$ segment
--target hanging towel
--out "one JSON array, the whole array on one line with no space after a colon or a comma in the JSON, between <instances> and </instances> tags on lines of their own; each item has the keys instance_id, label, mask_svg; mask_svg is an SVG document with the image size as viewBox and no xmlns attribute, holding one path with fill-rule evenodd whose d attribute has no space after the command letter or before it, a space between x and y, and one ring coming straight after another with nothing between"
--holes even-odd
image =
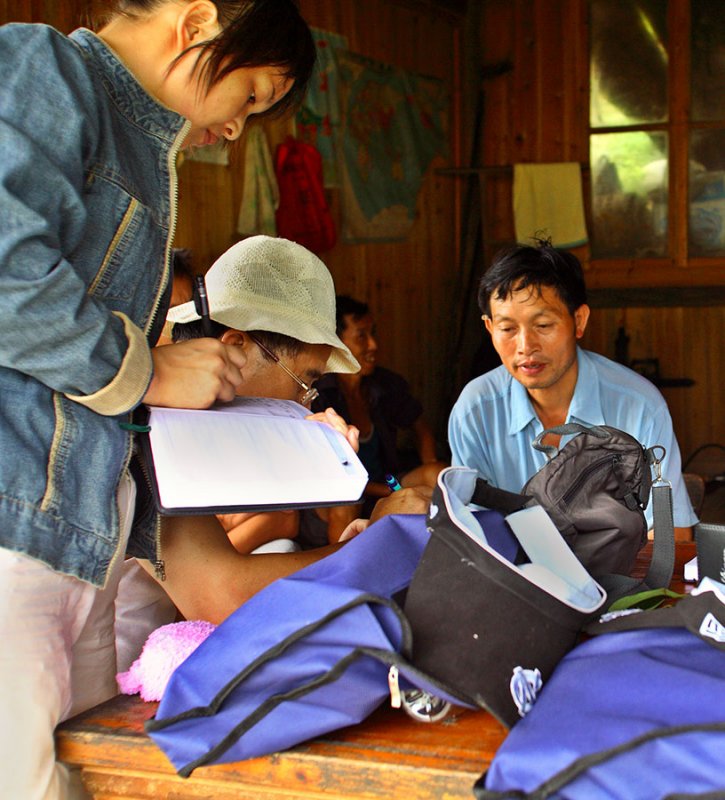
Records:
<instances>
[{"instance_id":1,"label":"hanging towel","mask_svg":"<svg viewBox=\"0 0 725 800\"><path fill-rule=\"evenodd\" d=\"M279 201L279 191L274 169L272 155L263 128L257 124L249 128L246 134L245 165L242 199L237 222L237 232L244 236L263 234L273 236L277 234L275 214Z\"/></svg>"},{"instance_id":2,"label":"hanging towel","mask_svg":"<svg viewBox=\"0 0 725 800\"><path fill-rule=\"evenodd\" d=\"M551 238L552 244L558 247L565 248L580 246L588 241L583 207L580 163L565 163L515 164L514 169L513 206L516 240L525 244L534 237Z\"/></svg>"}]
</instances>

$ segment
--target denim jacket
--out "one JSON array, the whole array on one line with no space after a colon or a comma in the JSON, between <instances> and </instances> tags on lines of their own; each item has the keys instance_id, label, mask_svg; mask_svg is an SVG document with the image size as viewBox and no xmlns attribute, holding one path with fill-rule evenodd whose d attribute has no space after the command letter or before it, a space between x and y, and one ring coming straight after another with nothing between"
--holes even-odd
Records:
<instances>
[{"instance_id":1,"label":"denim jacket","mask_svg":"<svg viewBox=\"0 0 725 800\"><path fill-rule=\"evenodd\" d=\"M40 559L53 568L102 586L112 559L119 557L119 524L116 495L121 474L128 466L133 446L132 434L123 427L144 395L153 372L149 346L158 334L159 312L169 280L170 247L176 216L176 155L189 123L150 97L112 51L90 31L80 29L67 37L44 25L10 24L0 27L0 399L0 546Z\"/></svg>"}]
</instances>

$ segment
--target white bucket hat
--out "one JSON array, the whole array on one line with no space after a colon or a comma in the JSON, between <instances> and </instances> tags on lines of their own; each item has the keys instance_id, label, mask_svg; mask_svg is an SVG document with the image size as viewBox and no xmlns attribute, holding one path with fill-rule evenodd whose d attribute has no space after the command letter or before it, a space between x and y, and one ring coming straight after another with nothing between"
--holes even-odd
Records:
<instances>
[{"instance_id":1,"label":"white bucket hat","mask_svg":"<svg viewBox=\"0 0 725 800\"><path fill-rule=\"evenodd\" d=\"M285 239L259 235L242 240L230 248L214 262L205 277L211 319L236 330L247 331L259 330L283 334L306 343L331 345L332 349L326 367L327 372L356 373L361 366L336 334L335 290L332 278L325 264L303 246ZM185 323L201 319L191 301L172 308L166 318L171 323Z\"/></svg>"}]
</instances>

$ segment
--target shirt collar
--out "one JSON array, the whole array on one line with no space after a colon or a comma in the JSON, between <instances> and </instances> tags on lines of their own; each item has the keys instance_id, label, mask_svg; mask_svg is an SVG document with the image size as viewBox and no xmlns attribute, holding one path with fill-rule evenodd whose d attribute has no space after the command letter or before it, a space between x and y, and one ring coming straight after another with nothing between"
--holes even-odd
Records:
<instances>
[{"instance_id":1,"label":"shirt collar","mask_svg":"<svg viewBox=\"0 0 725 800\"><path fill-rule=\"evenodd\" d=\"M148 93L115 52L96 34L86 28L78 28L69 35L70 39L85 52L93 54L93 62L108 94L121 112L135 125L155 137L170 145L184 126L186 120L174 111L166 107Z\"/></svg>"},{"instance_id":2,"label":"shirt collar","mask_svg":"<svg viewBox=\"0 0 725 800\"><path fill-rule=\"evenodd\" d=\"M577 346L578 375L574 393L569 409L567 421L574 421L592 425L606 425L602 409L600 383L598 374L592 361L582 349Z\"/></svg>"},{"instance_id":3,"label":"shirt collar","mask_svg":"<svg viewBox=\"0 0 725 800\"><path fill-rule=\"evenodd\" d=\"M574 392L569 408L567 422L575 421L592 425L601 425L606 424L603 416L599 378L593 364L584 351L577 347L577 360L578 374ZM533 421L539 421L525 387L511 376L510 396L511 406L511 414L509 426L509 434L515 434L523 430Z\"/></svg>"},{"instance_id":4,"label":"shirt collar","mask_svg":"<svg viewBox=\"0 0 725 800\"><path fill-rule=\"evenodd\" d=\"M534 409L525 387L511 376L510 379L510 391L511 413L509 428L509 434L515 434L521 431L525 428L534 420L538 420L535 413Z\"/></svg>"}]
</instances>

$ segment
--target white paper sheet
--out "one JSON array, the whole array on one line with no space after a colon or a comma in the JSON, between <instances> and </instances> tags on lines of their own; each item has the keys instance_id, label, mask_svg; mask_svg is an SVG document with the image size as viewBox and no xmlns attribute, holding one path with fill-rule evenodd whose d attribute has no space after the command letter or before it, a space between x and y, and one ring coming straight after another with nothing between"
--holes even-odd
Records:
<instances>
[{"instance_id":1,"label":"white paper sheet","mask_svg":"<svg viewBox=\"0 0 725 800\"><path fill-rule=\"evenodd\" d=\"M149 422L151 429L149 436L161 505L165 508L287 507L355 502L361 496L368 474L345 438L326 424L304 419L309 411L297 403L263 398L239 398L232 403L201 411L152 407Z\"/></svg>"}]
</instances>

